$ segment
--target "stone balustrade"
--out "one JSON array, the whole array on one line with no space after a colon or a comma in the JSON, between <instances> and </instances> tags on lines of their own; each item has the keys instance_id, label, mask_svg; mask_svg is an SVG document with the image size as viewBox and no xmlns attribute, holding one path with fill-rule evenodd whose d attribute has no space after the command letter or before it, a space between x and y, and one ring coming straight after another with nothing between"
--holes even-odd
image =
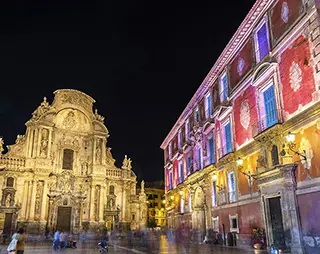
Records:
<instances>
[{"instance_id":1,"label":"stone balustrade","mask_svg":"<svg viewBox=\"0 0 320 254\"><path fill-rule=\"evenodd\" d=\"M107 169L106 172L106 176L109 177L117 177L121 178L123 177L123 173L122 171L124 170L116 169Z\"/></svg>"},{"instance_id":2,"label":"stone balustrade","mask_svg":"<svg viewBox=\"0 0 320 254\"><path fill-rule=\"evenodd\" d=\"M25 159L20 158L8 157L0 157L0 166L2 165L9 169L18 169L25 166Z\"/></svg>"}]
</instances>

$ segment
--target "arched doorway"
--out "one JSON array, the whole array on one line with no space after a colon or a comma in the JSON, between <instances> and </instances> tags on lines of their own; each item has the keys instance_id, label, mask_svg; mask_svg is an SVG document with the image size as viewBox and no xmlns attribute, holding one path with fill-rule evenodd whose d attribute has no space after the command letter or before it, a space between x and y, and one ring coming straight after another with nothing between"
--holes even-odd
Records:
<instances>
[{"instance_id":1,"label":"arched doorway","mask_svg":"<svg viewBox=\"0 0 320 254\"><path fill-rule=\"evenodd\" d=\"M204 240L205 234L205 198L204 193L201 187L198 187L195 192L194 203L194 208L192 214L192 227L196 233L194 237L197 242L201 242Z\"/></svg>"}]
</instances>

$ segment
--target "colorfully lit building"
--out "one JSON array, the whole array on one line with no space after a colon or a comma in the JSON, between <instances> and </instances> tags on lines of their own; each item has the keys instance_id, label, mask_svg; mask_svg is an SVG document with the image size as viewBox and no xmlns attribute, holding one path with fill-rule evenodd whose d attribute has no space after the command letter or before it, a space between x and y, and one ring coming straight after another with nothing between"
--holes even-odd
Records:
<instances>
[{"instance_id":1,"label":"colorfully lit building","mask_svg":"<svg viewBox=\"0 0 320 254\"><path fill-rule=\"evenodd\" d=\"M238 246L249 246L252 228L258 227L266 231L267 245L291 249L292 253L319 251L320 227L317 217L320 207L320 93L319 89L320 73L320 52L319 1L287 0L258 0L254 5L180 116L161 146L164 151L166 203L168 226L175 229L182 221L190 225L197 240L209 239L213 230L225 237L224 233L233 232L236 236Z\"/></svg>"},{"instance_id":2,"label":"colorfully lit building","mask_svg":"<svg viewBox=\"0 0 320 254\"><path fill-rule=\"evenodd\" d=\"M146 182L145 185L145 192L147 196L148 208L147 223L147 227L160 227L162 228L166 226L165 200L164 197L165 191L164 186L164 182L162 181L154 181L152 182Z\"/></svg>"}]
</instances>

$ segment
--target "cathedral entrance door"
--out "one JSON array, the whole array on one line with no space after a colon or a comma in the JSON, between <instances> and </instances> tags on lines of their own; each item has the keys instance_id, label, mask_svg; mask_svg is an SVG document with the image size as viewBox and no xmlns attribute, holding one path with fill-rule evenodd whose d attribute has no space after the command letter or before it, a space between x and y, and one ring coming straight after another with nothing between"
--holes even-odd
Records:
<instances>
[{"instance_id":1,"label":"cathedral entrance door","mask_svg":"<svg viewBox=\"0 0 320 254\"><path fill-rule=\"evenodd\" d=\"M57 225L56 226L57 229L69 232L70 231L71 217L71 207L58 207Z\"/></svg>"}]
</instances>

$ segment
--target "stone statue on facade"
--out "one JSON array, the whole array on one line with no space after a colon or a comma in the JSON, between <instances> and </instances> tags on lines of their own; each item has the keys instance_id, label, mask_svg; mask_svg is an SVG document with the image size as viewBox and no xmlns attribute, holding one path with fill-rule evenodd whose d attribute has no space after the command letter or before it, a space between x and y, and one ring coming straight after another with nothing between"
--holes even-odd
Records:
<instances>
[{"instance_id":1,"label":"stone statue on facade","mask_svg":"<svg viewBox=\"0 0 320 254\"><path fill-rule=\"evenodd\" d=\"M4 150L3 145L4 147L4 141L2 137L0 137L0 156L2 154Z\"/></svg>"},{"instance_id":2,"label":"stone statue on facade","mask_svg":"<svg viewBox=\"0 0 320 254\"><path fill-rule=\"evenodd\" d=\"M109 164L114 164L115 162L115 160L112 155L111 150L113 148L107 147L106 150L106 163Z\"/></svg>"},{"instance_id":3,"label":"stone statue on facade","mask_svg":"<svg viewBox=\"0 0 320 254\"><path fill-rule=\"evenodd\" d=\"M42 135L40 147L40 156L42 157L46 157L47 153L48 141L48 131L47 129L43 129L42 131Z\"/></svg>"},{"instance_id":4,"label":"stone statue on facade","mask_svg":"<svg viewBox=\"0 0 320 254\"><path fill-rule=\"evenodd\" d=\"M5 205L8 209L11 205L11 198L12 200L11 195L9 192L6 197L5 204Z\"/></svg>"},{"instance_id":5,"label":"stone statue on facade","mask_svg":"<svg viewBox=\"0 0 320 254\"><path fill-rule=\"evenodd\" d=\"M127 165L127 167L128 170L131 170L132 166L131 165L132 161L129 157Z\"/></svg>"},{"instance_id":6,"label":"stone statue on facade","mask_svg":"<svg viewBox=\"0 0 320 254\"><path fill-rule=\"evenodd\" d=\"M101 142L99 139L96 146L96 162L100 163L101 161Z\"/></svg>"},{"instance_id":7,"label":"stone statue on facade","mask_svg":"<svg viewBox=\"0 0 320 254\"><path fill-rule=\"evenodd\" d=\"M74 112L70 111L66 117L63 122L63 126L67 129L69 129L74 128L74 127L76 124L75 116Z\"/></svg>"},{"instance_id":8,"label":"stone statue on facade","mask_svg":"<svg viewBox=\"0 0 320 254\"><path fill-rule=\"evenodd\" d=\"M128 159L126 154L122 164L122 168L125 168L126 169L128 165Z\"/></svg>"},{"instance_id":9,"label":"stone statue on facade","mask_svg":"<svg viewBox=\"0 0 320 254\"><path fill-rule=\"evenodd\" d=\"M50 109L50 106L48 102L47 103L47 98L45 97L44 96L43 101L37 109L32 113L32 117L33 119L37 119L46 112Z\"/></svg>"},{"instance_id":10,"label":"stone statue on facade","mask_svg":"<svg viewBox=\"0 0 320 254\"><path fill-rule=\"evenodd\" d=\"M141 193L144 193L144 188L145 184L143 179L141 182Z\"/></svg>"},{"instance_id":11,"label":"stone statue on facade","mask_svg":"<svg viewBox=\"0 0 320 254\"><path fill-rule=\"evenodd\" d=\"M98 114L98 110L96 109L95 108L94 119L99 121L102 122L103 122L105 118L102 116Z\"/></svg>"}]
</instances>

